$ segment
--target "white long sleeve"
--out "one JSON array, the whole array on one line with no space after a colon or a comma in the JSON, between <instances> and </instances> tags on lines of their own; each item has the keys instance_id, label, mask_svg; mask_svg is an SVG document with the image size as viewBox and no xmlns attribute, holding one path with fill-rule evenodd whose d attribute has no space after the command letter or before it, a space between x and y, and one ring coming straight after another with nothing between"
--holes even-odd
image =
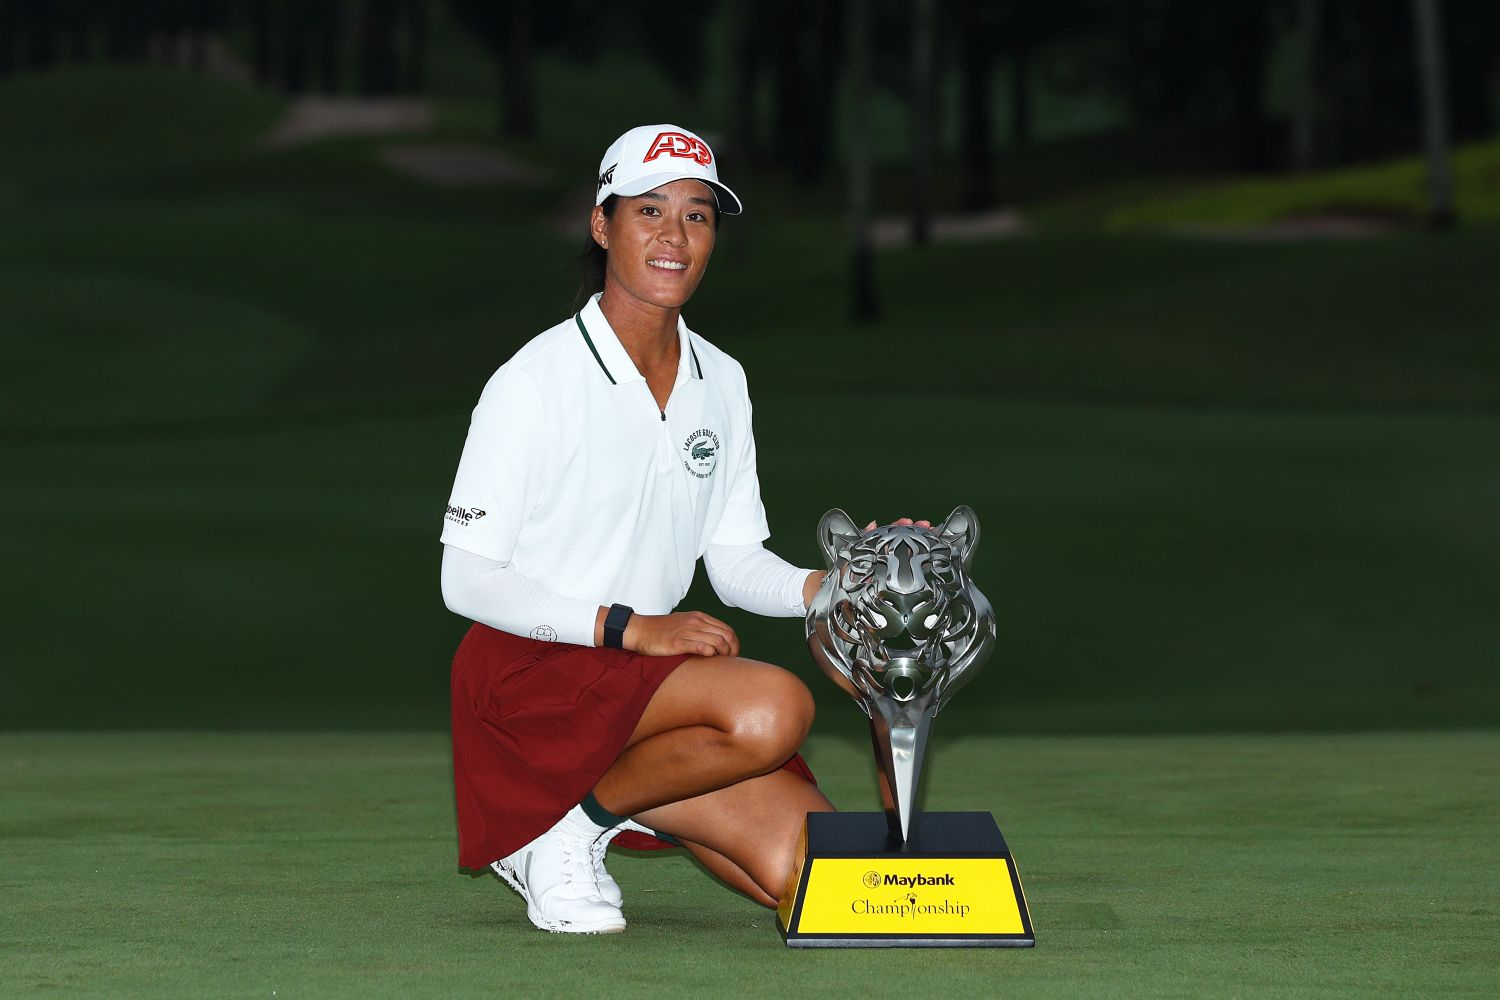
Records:
<instances>
[{"instance_id":1,"label":"white long sleeve","mask_svg":"<svg viewBox=\"0 0 1500 1000\"><path fill-rule=\"evenodd\" d=\"M810 570L795 567L757 543L741 545L710 545L703 556L711 585L723 603L731 607L739 607L759 615L774 617L799 617L807 614L802 591Z\"/></svg>"},{"instance_id":2,"label":"white long sleeve","mask_svg":"<svg viewBox=\"0 0 1500 1000\"><path fill-rule=\"evenodd\" d=\"M508 563L497 562L453 545L444 545L441 575L441 586L445 604L454 613L500 630L521 636L545 637L557 641L592 647L599 604L563 596L513 570Z\"/></svg>"}]
</instances>

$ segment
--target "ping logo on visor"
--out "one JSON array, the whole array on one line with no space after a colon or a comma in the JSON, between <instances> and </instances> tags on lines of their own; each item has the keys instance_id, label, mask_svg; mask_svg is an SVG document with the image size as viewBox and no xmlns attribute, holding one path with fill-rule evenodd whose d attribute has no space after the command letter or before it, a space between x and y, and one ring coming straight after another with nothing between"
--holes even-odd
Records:
<instances>
[{"instance_id":1,"label":"ping logo on visor","mask_svg":"<svg viewBox=\"0 0 1500 1000\"><path fill-rule=\"evenodd\" d=\"M701 139L678 132L661 132L651 143L642 162L650 162L663 155L692 159L704 166L710 165L713 158L708 146Z\"/></svg>"}]
</instances>

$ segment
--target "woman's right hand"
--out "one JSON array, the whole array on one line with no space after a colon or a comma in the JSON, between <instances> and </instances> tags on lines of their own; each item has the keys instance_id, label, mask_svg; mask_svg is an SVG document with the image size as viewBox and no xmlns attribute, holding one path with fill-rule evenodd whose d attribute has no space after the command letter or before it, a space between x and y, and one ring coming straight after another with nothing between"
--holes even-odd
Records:
<instances>
[{"instance_id":1,"label":"woman's right hand","mask_svg":"<svg viewBox=\"0 0 1500 1000\"><path fill-rule=\"evenodd\" d=\"M738 656L739 642L732 628L723 622L704 613L693 611L658 615L633 614L624 630L623 645L625 649L646 655L670 655L684 653L706 656Z\"/></svg>"}]
</instances>

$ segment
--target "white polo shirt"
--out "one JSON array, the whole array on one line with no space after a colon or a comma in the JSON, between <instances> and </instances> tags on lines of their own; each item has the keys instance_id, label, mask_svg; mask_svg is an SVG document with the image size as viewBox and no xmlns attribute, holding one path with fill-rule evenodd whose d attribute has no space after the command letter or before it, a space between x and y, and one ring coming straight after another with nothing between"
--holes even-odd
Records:
<instances>
[{"instance_id":1,"label":"white polo shirt","mask_svg":"<svg viewBox=\"0 0 1500 1000\"><path fill-rule=\"evenodd\" d=\"M501 563L561 595L599 605L623 602L643 614L668 614L687 593L698 559L709 546L760 543L770 535L758 485L749 400L742 366L679 322L681 360L665 414L602 313L596 295L579 313L531 340L493 375L476 406L446 514L440 541Z\"/></svg>"}]
</instances>

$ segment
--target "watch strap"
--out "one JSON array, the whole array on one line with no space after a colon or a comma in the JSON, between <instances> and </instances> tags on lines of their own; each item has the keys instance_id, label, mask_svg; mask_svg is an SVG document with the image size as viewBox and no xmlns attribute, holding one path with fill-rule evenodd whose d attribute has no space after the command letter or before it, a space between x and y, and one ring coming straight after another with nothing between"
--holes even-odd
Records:
<instances>
[{"instance_id":1,"label":"watch strap","mask_svg":"<svg viewBox=\"0 0 1500 1000\"><path fill-rule=\"evenodd\" d=\"M605 619L603 633L603 646L607 648L622 649L625 630L634 612L632 608L622 604L616 603L611 605Z\"/></svg>"}]
</instances>

